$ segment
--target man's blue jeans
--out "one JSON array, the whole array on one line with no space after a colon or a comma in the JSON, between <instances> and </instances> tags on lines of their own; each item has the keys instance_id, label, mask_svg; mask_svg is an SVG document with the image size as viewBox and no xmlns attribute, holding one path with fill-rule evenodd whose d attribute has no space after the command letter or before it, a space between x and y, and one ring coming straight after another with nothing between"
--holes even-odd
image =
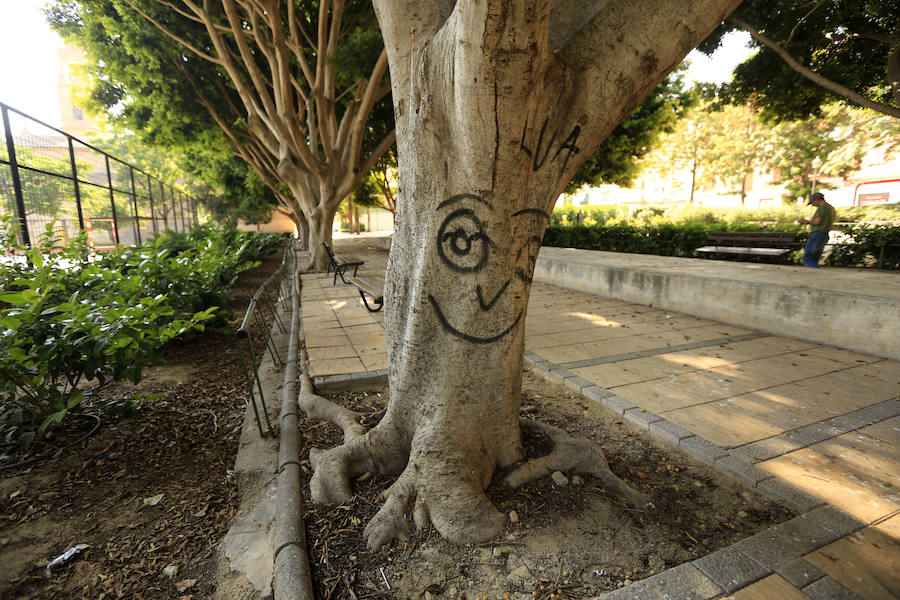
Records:
<instances>
[{"instance_id":1,"label":"man's blue jeans","mask_svg":"<svg viewBox=\"0 0 900 600\"><path fill-rule=\"evenodd\" d=\"M819 231L811 232L805 248L802 261L805 266L813 268L818 268L818 264L829 237L827 233Z\"/></svg>"}]
</instances>

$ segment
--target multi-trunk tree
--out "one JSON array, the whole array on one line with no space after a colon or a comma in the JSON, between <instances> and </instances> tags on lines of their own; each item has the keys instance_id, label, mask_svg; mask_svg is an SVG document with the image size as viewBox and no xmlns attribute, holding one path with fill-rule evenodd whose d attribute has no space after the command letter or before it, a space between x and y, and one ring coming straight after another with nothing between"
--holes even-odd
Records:
<instances>
[{"instance_id":1,"label":"multi-trunk tree","mask_svg":"<svg viewBox=\"0 0 900 600\"><path fill-rule=\"evenodd\" d=\"M570 468L589 471L631 503L642 504L641 496L610 473L599 450L547 427L538 426L558 443L551 454L524 464L519 415L525 316L535 262L552 206L574 173L608 135L736 5L739 0L646 0L641 2L484 0L375 0L390 65L398 149L400 189L394 235L385 285L390 397L385 417L365 434L356 421L344 420L346 438L341 446L313 453L312 497L318 501L345 501L352 495L351 479L371 470L399 476L384 494L384 505L365 530L369 547L378 547L407 532L408 512L419 527L432 523L444 537L457 542L482 541L498 533L505 520L483 490L499 468L511 486L552 470ZM317 415L322 401L304 392L300 404Z\"/></svg>"},{"instance_id":2,"label":"multi-trunk tree","mask_svg":"<svg viewBox=\"0 0 900 600\"><path fill-rule=\"evenodd\" d=\"M330 242L333 218L340 203L394 141L393 130L368 122L378 103L389 96L386 53L382 49L367 1L323 0L311 3L261 0L179 1L157 0L56 0L50 17L62 34L83 44L93 60L95 95L106 106L126 105L135 121L165 131L175 139L196 128L198 113L204 113L229 137L236 151L268 185L308 240L312 258L311 267L324 268L327 260L321 242ZM341 54L342 45L349 40L353 52Z\"/></svg>"}]
</instances>

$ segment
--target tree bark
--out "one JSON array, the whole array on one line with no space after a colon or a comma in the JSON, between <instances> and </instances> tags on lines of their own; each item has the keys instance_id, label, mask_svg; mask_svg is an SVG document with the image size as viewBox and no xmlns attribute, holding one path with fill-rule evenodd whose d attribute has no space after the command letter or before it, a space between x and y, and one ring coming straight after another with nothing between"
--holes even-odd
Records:
<instances>
[{"instance_id":1,"label":"tree bark","mask_svg":"<svg viewBox=\"0 0 900 600\"><path fill-rule=\"evenodd\" d=\"M400 475L385 495L384 505L365 532L372 549L405 535L408 509L419 527L431 523L449 540L460 543L487 540L499 531L505 521L483 492L497 469L508 470L523 458L519 422L525 318L535 260L555 200L583 161L672 68L732 10L739 0L654 0L639 3L482 1L438 2L375 0L391 69L401 187L385 286L390 400L384 419L368 433L332 450L314 453L312 493L315 501L343 501L350 496L349 479L371 469Z\"/></svg>"}]
</instances>

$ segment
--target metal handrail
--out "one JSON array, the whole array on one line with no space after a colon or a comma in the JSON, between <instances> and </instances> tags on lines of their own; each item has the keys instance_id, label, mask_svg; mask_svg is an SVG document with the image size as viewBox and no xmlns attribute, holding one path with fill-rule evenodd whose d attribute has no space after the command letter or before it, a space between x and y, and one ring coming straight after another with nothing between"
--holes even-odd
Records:
<instances>
[{"instance_id":1,"label":"metal handrail","mask_svg":"<svg viewBox=\"0 0 900 600\"><path fill-rule=\"evenodd\" d=\"M289 245L286 249L280 266L272 275L263 282L249 302L240 327L235 332L236 344L244 373L250 402L256 418L260 436L274 435L266 407L262 385L259 375L259 365L253 347L252 331L254 327L262 333L267 348L273 361L280 365L284 364L271 334L272 327L277 326L282 333L286 332L283 322L278 314L278 303L283 302L285 307L289 306L290 292L291 288L288 282L295 269L294 253ZM263 430L262 422L253 383L257 389L267 432ZM277 284L277 290L272 294L273 284Z\"/></svg>"}]
</instances>

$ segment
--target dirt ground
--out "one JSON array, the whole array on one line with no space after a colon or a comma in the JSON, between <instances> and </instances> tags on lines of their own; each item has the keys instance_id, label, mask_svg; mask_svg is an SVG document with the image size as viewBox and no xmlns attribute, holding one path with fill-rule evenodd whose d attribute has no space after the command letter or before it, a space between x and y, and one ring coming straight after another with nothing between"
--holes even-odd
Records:
<instances>
[{"instance_id":1,"label":"dirt ground","mask_svg":"<svg viewBox=\"0 0 900 600\"><path fill-rule=\"evenodd\" d=\"M592 439L603 447L613 471L652 499L655 509L645 512L635 511L597 486L589 477L567 472L530 483L515 491L504 487L499 473L487 492L496 505L507 514L507 526L497 540L479 545L454 546L442 540L433 529L417 532L412 539L375 554L366 550L361 531L378 509L377 495L393 481L386 477L365 475L355 482L355 498L349 506L308 506L306 517L307 539L318 597L324 600L378 598L517 599L588 598L625 585L732 544L794 515L785 509L709 468L693 461L675 448L666 447L606 409L526 370L523 383L523 414ZM385 390L334 395L330 398L366 415L369 426L380 420L387 397ZM308 450L310 446L329 447L340 441L339 431L329 424L304 422L301 460L307 479L304 494L308 499ZM527 456L538 456L549 451L549 440L524 438Z\"/></svg>"},{"instance_id":2,"label":"dirt ground","mask_svg":"<svg viewBox=\"0 0 900 600\"><path fill-rule=\"evenodd\" d=\"M0 463L0 599L132 598L136 599L207 598L213 594L216 551L236 510L238 494L232 473L244 411L246 386L233 336L228 330L209 330L166 348L167 365L147 369L139 386L124 382L109 385L85 403L85 414L45 443L30 448L31 457L4 446ZM232 292L235 324L255 291L281 261L281 252L265 257L262 264L241 274ZM50 561L78 543L90 546L50 577L43 571ZM129 399L156 393L164 395L131 408Z\"/></svg>"}]
</instances>

